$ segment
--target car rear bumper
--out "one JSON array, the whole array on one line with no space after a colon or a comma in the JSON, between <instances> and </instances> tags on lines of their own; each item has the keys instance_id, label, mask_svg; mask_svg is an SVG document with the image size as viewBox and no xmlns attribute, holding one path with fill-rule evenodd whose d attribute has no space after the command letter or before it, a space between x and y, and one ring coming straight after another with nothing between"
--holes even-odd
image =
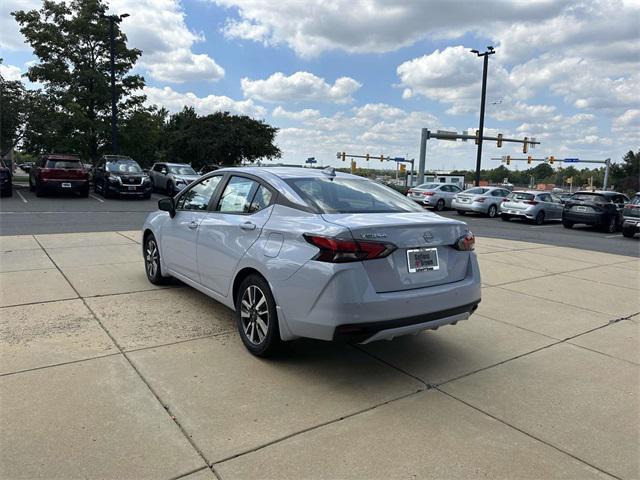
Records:
<instances>
[{"instance_id":1,"label":"car rear bumper","mask_svg":"<svg viewBox=\"0 0 640 480\"><path fill-rule=\"evenodd\" d=\"M375 291L362 264L358 263L338 265L312 261L308 262L287 280L272 285L281 321L286 322L286 330L291 334L290 338L305 337L327 340L339 339L360 342L365 342L402 335L467 319L481 299L480 274L475 254L469 252L466 276L459 281L434 286L391 292L379 293Z\"/></svg>"},{"instance_id":2,"label":"car rear bumper","mask_svg":"<svg viewBox=\"0 0 640 480\"><path fill-rule=\"evenodd\" d=\"M520 210L507 208L502 208L501 206L500 210L500 214L512 217L517 217L529 219L534 219L536 214L535 210L529 209Z\"/></svg>"},{"instance_id":3,"label":"car rear bumper","mask_svg":"<svg viewBox=\"0 0 640 480\"><path fill-rule=\"evenodd\" d=\"M607 215L603 213L580 213L568 211L564 211L563 214L563 221L582 224L593 225L601 225L607 223Z\"/></svg>"},{"instance_id":4,"label":"car rear bumper","mask_svg":"<svg viewBox=\"0 0 640 480\"><path fill-rule=\"evenodd\" d=\"M622 224L623 229L634 229L636 233L640 232L640 218L630 218L626 217L628 218L624 218L623 225Z\"/></svg>"},{"instance_id":5,"label":"car rear bumper","mask_svg":"<svg viewBox=\"0 0 640 480\"><path fill-rule=\"evenodd\" d=\"M89 189L89 180L70 180L48 179L41 179L39 183L40 188L44 189L48 191L84 191Z\"/></svg>"},{"instance_id":6,"label":"car rear bumper","mask_svg":"<svg viewBox=\"0 0 640 480\"><path fill-rule=\"evenodd\" d=\"M452 209L461 211L470 212L482 213L486 213L488 209L488 204L477 202L469 202L469 203L452 200Z\"/></svg>"}]
</instances>

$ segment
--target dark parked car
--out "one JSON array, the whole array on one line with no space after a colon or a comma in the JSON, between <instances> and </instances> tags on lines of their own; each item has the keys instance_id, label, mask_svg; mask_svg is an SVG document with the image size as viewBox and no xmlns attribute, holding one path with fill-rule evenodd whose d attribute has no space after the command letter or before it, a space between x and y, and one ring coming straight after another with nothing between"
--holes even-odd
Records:
<instances>
[{"instance_id":1,"label":"dark parked car","mask_svg":"<svg viewBox=\"0 0 640 480\"><path fill-rule=\"evenodd\" d=\"M18 167L26 173L29 173L30 171L30 170L34 164L34 162L24 162L26 163L19 164Z\"/></svg>"},{"instance_id":2,"label":"dark parked car","mask_svg":"<svg viewBox=\"0 0 640 480\"><path fill-rule=\"evenodd\" d=\"M3 161L0 161L0 197L8 197L12 196L12 174L11 169L7 167Z\"/></svg>"},{"instance_id":3,"label":"dark parked car","mask_svg":"<svg viewBox=\"0 0 640 480\"><path fill-rule=\"evenodd\" d=\"M135 161L129 157L117 155L104 155L99 161L94 172L94 188L96 193L100 193L106 198L113 196L134 196L146 198L150 198L152 191L152 185L149 177Z\"/></svg>"},{"instance_id":4,"label":"dark parked car","mask_svg":"<svg viewBox=\"0 0 640 480\"><path fill-rule=\"evenodd\" d=\"M625 195L617 192L605 191L578 191L564 205L562 217L562 223L565 228L572 228L574 224L584 224L594 226L602 229L610 233L615 233L622 224L622 207L630 200Z\"/></svg>"},{"instance_id":5,"label":"dark parked car","mask_svg":"<svg viewBox=\"0 0 640 480\"><path fill-rule=\"evenodd\" d=\"M61 154L48 154L41 157L31 168L29 174L29 186L31 191L35 191L37 196L43 196L45 193L62 192L78 193L85 198L89 193L89 174L78 156L73 155Z\"/></svg>"},{"instance_id":6,"label":"dark parked car","mask_svg":"<svg viewBox=\"0 0 640 480\"><path fill-rule=\"evenodd\" d=\"M631 202L625 205L622 211L623 219L622 230L623 236L631 238L636 234L640 232L640 192L637 192Z\"/></svg>"}]
</instances>

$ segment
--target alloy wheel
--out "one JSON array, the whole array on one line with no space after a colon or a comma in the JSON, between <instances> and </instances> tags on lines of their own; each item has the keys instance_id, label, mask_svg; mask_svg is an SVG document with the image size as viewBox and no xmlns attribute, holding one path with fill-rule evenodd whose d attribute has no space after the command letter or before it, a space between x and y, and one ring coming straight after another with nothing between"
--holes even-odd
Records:
<instances>
[{"instance_id":1,"label":"alloy wheel","mask_svg":"<svg viewBox=\"0 0 640 480\"><path fill-rule=\"evenodd\" d=\"M257 345L261 344L264 340L267 334L269 326L269 315L267 299L263 291L257 285L250 285L244 292L241 300L240 313L241 321L243 330L246 337L252 344Z\"/></svg>"},{"instance_id":2,"label":"alloy wheel","mask_svg":"<svg viewBox=\"0 0 640 480\"><path fill-rule=\"evenodd\" d=\"M145 265L147 273L150 278L155 278L157 274L159 265L159 254L158 250L157 245L153 238L148 240L145 252Z\"/></svg>"},{"instance_id":3,"label":"alloy wheel","mask_svg":"<svg viewBox=\"0 0 640 480\"><path fill-rule=\"evenodd\" d=\"M494 218L497 214L497 208L495 205L491 205L489 208L488 213L489 218Z\"/></svg>"}]
</instances>

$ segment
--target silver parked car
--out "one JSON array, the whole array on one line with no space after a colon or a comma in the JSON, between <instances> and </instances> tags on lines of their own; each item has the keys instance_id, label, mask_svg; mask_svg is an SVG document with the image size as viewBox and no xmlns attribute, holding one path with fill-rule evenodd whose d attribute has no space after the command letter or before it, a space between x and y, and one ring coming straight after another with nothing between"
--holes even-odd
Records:
<instances>
[{"instance_id":1,"label":"silver parked car","mask_svg":"<svg viewBox=\"0 0 640 480\"><path fill-rule=\"evenodd\" d=\"M433 207L436 211L441 211L447 208L451 208L451 204L454 196L463 190L456 185L449 183L425 183L412 188L408 192L407 196L413 200L427 207Z\"/></svg>"},{"instance_id":2,"label":"silver parked car","mask_svg":"<svg viewBox=\"0 0 640 480\"><path fill-rule=\"evenodd\" d=\"M480 303L480 273L474 249L474 237L465 223L430 213L391 189L363 178L331 170L270 167L223 168L204 176L173 197L159 200L159 210L150 214L143 227L143 253L147 277L153 283L162 283L169 276L175 277L233 309L241 338L250 353L268 356L276 351L282 342L301 337L362 343L414 333L467 319Z\"/></svg>"},{"instance_id":3,"label":"silver parked car","mask_svg":"<svg viewBox=\"0 0 640 480\"><path fill-rule=\"evenodd\" d=\"M506 189L498 187L476 187L466 190L454 196L452 203L452 208L462 215L468 212L478 213L486 215L494 219L498 214L500 205L503 199L508 196L511 192Z\"/></svg>"},{"instance_id":4,"label":"silver parked car","mask_svg":"<svg viewBox=\"0 0 640 480\"><path fill-rule=\"evenodd\" d=\"M533 221L538 225L542 225L546 220L562 220L563 205L560 199L555 195L551 193L538 191L520 191L509 194L503 201L500 206L500 215L503 220L507 221L513 218L518 218Z\"/></svg>"},{"instance_id":5,"label":"silver parked car","mask_svg":"<svg viewBox=\"0 0 640 480\"><path fill-rule=\"evenodd\" d=\"M173 196L185 187L195 180L199 178L199 176L190 165L177 163L157 163L152 166L148 173L151 179L154 192L160 190L166 192L168 195Z\"/></svg>"}]
</instances>

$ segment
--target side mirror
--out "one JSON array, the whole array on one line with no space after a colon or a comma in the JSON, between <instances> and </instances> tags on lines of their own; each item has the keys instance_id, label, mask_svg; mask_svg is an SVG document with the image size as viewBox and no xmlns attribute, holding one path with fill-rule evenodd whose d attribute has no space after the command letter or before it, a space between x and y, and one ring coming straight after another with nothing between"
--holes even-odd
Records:
<instances>
[{"instance_id":1,"label":"side mirror","mask_svg":"<svg viewBox=\"0 0 640 480\"><path fill-rule=\"evenodd\" d=\"M163 198L158 201L158 206L159 210L169 212L171 218L175 217L175 206L173 198L169 197L165 197L167 198Z\"/></svg>"},{"instance_id":2,"label":"side mirror","mask_svg":"<svg viewBox=\"0 0 640 480\"><path fill-rule=\"evenodd\" d=\"M165 175L167 174L167 170L166 169L162 169L160 172L160 173Z\"/></svg>"}]
</instances>

